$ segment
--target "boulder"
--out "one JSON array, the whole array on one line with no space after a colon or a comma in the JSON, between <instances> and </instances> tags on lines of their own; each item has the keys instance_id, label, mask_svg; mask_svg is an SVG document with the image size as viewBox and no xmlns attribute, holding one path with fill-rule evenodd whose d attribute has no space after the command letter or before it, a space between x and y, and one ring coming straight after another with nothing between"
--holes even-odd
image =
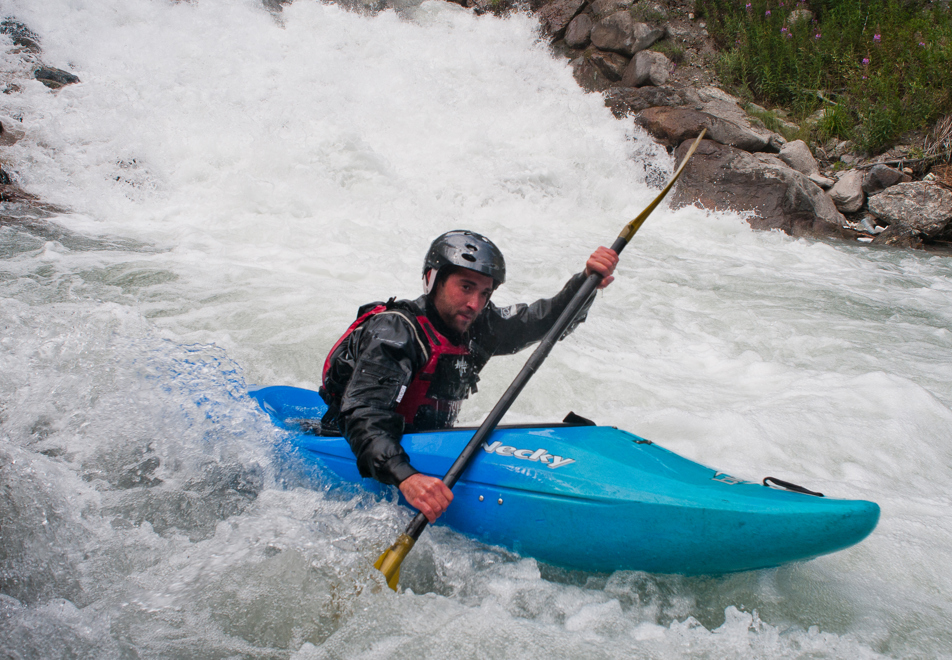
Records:
<instances>
[{"instance_id":1,"label":"boulder","mask_svg":"<svg viewBox=\"0 0 952 660\"><path fill-rule=\"evenodd\" d=\"M695 104L700 102L696 91L689 87L680 88L668 86L647 86L639 88L623 87L610 88L605 94L606 104L612 111L619 118L654 107L675 107Z\"/></svg>"},{"instance_id":2,"label":"boulder","mask_svg":"<svg viewBox=\"0 0 952 660\"><path fill-rule=\"evenodd\" d=\"M592 13L598 21L621 10L627 10L632 4L632 0L595 0L591 4Z\"/></svg>"},{"instance_id":3,"label":"boulder","mask_svg":"<svg viewBox=\"0 0 952 660\"><path fill-rule=\"evenodd\" d=\"M787 21L789 25L793 26L800 22L804 22L808 23L813 20L813 13L807 9L794 9L789 15Z\"/></svg>"},{"instance_id":4,"label":"boulder","mask_svg":"<svg viewBox=\"0 0 952 660\"><path fill-rule=\"evenodd\" d=\"M863 189L864 174L858 170L851 170L844 173L830 190L829 194L837 208L844 213L853 213L859 211L865 200Z\"/></svg>"},{"instance_id":5,"label":"boulder","mask_svg":"<svg viewBox=\"0 0 952 660\"><path fill-rule=\"evenodd\" d=\"M817 172L813 174L808 175L808 178L817 185L823 189L826 190L830 189L836 183L834 179L828 178Z\"/></svg>"},{"instance_id":6,"label":"boulder","mask_svg":"<svg viewBox=\"0 0 952 660\"><path fill-rule=\"evenodd\" d=\"M803 140L797 140L787 143L779 150L779 158L789 166L805 175L809 176L819 172L819 166L808 146Z\"/></svg>"},{"instance_id":7,"label":"boulder","mask_svg":"<svg viewBox=\"0 0 952 660\"><path fill-rule=\"evenodd\" d=\"M829 189L835 185L835 181L820 174L818 164L807 144L801 140L796 140L782 145L779 151L779 157L784 163L805 175L813 182L825 190Z\"/></svg>"},{"instance_id":8,"label":"boulder","mask_svg":"<svg viewBox=\"0 0 952 660\"><path fill-rule=\"evenodd\" d=\"M635 87L640 87L647 84L654 86L660 86L666 83L670 74L672 65L671 61L663 53L647 50L642 50L635 54L625 70L621 80L622 86Z\"/></svg>"},{"instance_id":9,"label":"boulder","mask_svg":"<svg viewBox=\"0 0 952 660\"><path fill-rule=\"evenodd\" d=\"M729 210L754 213L747 221L754 229L778 229L795 236L845 236L845 219L827 195L804 175L785 165L778 158L765 154L753 154L709 140L703 140L694 156L685 169L672 195L671 206L675 208L698 203L705 208L713 210ZM676 151L676 161L680 162L690 145L690 141L684 141Z\"/></svg>"},{"instance_id":10,"label":"boulder","mask_svg":"<svg viewBox=\"0 0 952 660\"><path fill-rule=\"evenodd\" d=\"M882 164L877 164L870 169L863 183L863 189L866 194L871 196L899 183L912 182L912 177L895 168Z\"/></svg>"},{"instance_id":11,"label":"boulder","mask_svg":"<svg viewBox=\"0 0 952 660\"><path fill-rule=\"evenodd\" d=\"M697 92L700 102L694 106L694 109L728 120L754 134L761 136L768 144L766 151L778 152L786 142L783 137L760 126L756 126L752 124L749 116L743 107L739 99L716 87L709 86L700 88Z\"/></svg>"},{"instance_id":12,"label":"boulder","mask_svg":"<svg viewBox=\"0 0 952 660\"><path fill-rule=\"evenodd\" d=\"M766 150L769 146L769 141L764 137L732 122L710 114L686 108L666 107L647 108L636 117L636 122L648 131L653 137L666 146L674 147L687 139L692 139L698 135L703 127L708 129L707 138L725 145L752 152Z\"/></svg>"},{"instance_id":13,"label":"boulder","mask_svg":"<svg viewBox=\"0 0 952 660\"><path fill-rule=\"evenodd\" d=\"M612 81L606 78L604 74L600 71L588 57L583 55L576 58L570 62L574 77L579 85L584 89L590 92L597 92L604 91L612 85Z\"/></svg>"},{"instance_id":14,"label":"boulder","mask_svg":"<svg viewBox=\"0 0 952 660\"><path fill-rule=\"evenodd\" d=\"M567 27L572 20L581 10L587 0L554 0L539 9L539 17L543 27L554 39L561 38L565 33Z\"/></svg>"},{"instance_id":15,"label":"boulder","mask_svg":"<svg viewBox=\"0 0 952 660\"><path fill-rule=\"evenodd\" d=\"M919 182L899 183L870 198L869 203L869 211L878 219L889 225L898 224L918 231L927 237L935 237L942 233L952 221L952 191L932 182L920 181Z\"/></svg>"},{"instance_id":16,"label":"boulder","mask_svg":"<svg viewBox=\"0 0 952 660\"><path fill-rule=\"evenodd\" d=\"M81 82L78 77L68 72L50 67L40 67L34 71L34 78L50 88L55 90L67 85Z\"/></svg>"},{"instance_id":17,"label":"boulder","mask_svg":"<svg viewBox=\"0 0 952 660\"><path fill-rule=\"evenodd\" d=\"M923 234L919 231L903 225L897 224L888 227L874 238L871 243L873 245L882 245L905 248L922 249L924 244L924 239Z\"/></svg>"},{"instance_id":18,"label":"boulder","mask_svg":"<svg viewBox=\"0 0 952 660\"><path fill-rule=\"evenodd\" d=\"M4 116L0 118L0 146L11 146L21 139L25 135L25 131L21 127L20 122Z\"/></svg>"},{"instance_id":19,"label":"boulder","mask_svg":"<svg viewBox=\"0 0 952 660\"><path fill-rule=\"evenodd\" d=\"M564 39L567 45L573 48L582 48L588 44L593 26L593 22L589 14L580 14L573 19L567 27Z\"/></svg>"},{"instance_id":20,"label":"boulder","mask_svg":"<svg viewBox=\"0 0 952 660\"><path fill-rule=\"evenodd\" d=\"M628 11L624 10L614 13L596 23L591 31L591 40L594 45L601 50L613 51L631 57L637 52L646 49L664 36L663 30L651 27L644 23L636 23Z\"/></svg>"},{"instance_id":21,"label":"boulder","mask_svg":"<svg viewBox=\"0 0 952 660\"><path fill-rule=\"evenodd\" d=\"M605 51L596 51L589 55L589 60L607 80L614 82L620 81L629 63L627 58L617 53Z\"/></svg>"}]
</instances>

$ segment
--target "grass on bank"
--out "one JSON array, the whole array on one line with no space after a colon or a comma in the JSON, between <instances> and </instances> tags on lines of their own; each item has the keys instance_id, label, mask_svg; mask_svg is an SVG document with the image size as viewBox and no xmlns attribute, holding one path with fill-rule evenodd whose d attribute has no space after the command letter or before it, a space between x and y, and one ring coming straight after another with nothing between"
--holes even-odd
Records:
<instances>
[{"instance_id":1,"label":"grass on bank","mask_svg":"<svg viewBox=\"0 0 952 660\"><path fill-rule=\"evenodd\" d=\"M723 53L717 70L721 80L760 104L786 107L799 121L825 109L816 127L818 139L849 139L871 155L891 147L904 132L927 129L943 116L952 113L952 9L948 0L931 2L922 0L697 0L697 13L704 16L709 30Z\"/></svg>"}]
</instances>

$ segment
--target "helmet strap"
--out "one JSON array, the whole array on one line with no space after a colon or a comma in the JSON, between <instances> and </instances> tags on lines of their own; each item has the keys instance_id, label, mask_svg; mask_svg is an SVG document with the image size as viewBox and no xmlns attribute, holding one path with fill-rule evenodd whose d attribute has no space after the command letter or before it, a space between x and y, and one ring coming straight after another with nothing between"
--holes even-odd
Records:
<instances>
[{"instance_id":1,"label":"helmet strap","mask_svg":"<svg viewBox=\"0 0 952 660\"><path fill-rule=\"evenodd\" d=\"M432 291L436 282L438 274L438 269L432 268L424 272L423 281L424 294L429 295Z\"/></svg>"}]
</instances>

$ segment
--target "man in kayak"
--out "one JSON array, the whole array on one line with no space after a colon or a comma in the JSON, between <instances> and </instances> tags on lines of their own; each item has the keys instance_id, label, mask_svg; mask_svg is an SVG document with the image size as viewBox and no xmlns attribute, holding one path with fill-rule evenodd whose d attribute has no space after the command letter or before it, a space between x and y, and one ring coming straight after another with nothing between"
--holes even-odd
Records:
<instances>
[{"instance_id":1,"label":"man in kayak","mask_svg":"<svg viewBox=\"0 0 952 660\"><path fill-rule=\"evenodd\" d=\"M441 480L416 472L400 443L403 433L452 427L463 400L476 391L477 375L492 355L511 354L541 340L585 280L592 272L602 275L601 289L611 283L618 258L614 251L601 246L588 259L584 272L574 275L555 297L499 309L489 301L494 290L505 281L505 263L501 251L488 239L472 231L453 230L438 237L430 246L423 267L424 295L414 301L393 299L360 307L357 318L331 350L325 362L320 393L329 408L322 421L322 429L341 431L355 454L360 475L398 486L409 503L433 522L446 510L454 496ZM566 334L585 318L592 296Z\"/></svg>"}]
</instances>

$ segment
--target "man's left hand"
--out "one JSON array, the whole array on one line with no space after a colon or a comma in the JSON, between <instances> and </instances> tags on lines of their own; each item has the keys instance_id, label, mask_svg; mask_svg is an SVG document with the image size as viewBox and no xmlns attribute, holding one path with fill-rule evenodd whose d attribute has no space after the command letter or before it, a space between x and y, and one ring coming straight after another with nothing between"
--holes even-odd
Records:
<instances>
[{"instance_id":1,"label":"man's left hand","mask_svg":"<svg viewBox=\"0 0 952 660\"><path fill-rule=\"evenodd\" d=\"M603 289L614 281L613 273L619 259L617 253L610 249L603 246L595 250L586 262L585 275L589 276L594 273L598 273L603 277L597 289Z\"/></svg>"}]
</instances>

